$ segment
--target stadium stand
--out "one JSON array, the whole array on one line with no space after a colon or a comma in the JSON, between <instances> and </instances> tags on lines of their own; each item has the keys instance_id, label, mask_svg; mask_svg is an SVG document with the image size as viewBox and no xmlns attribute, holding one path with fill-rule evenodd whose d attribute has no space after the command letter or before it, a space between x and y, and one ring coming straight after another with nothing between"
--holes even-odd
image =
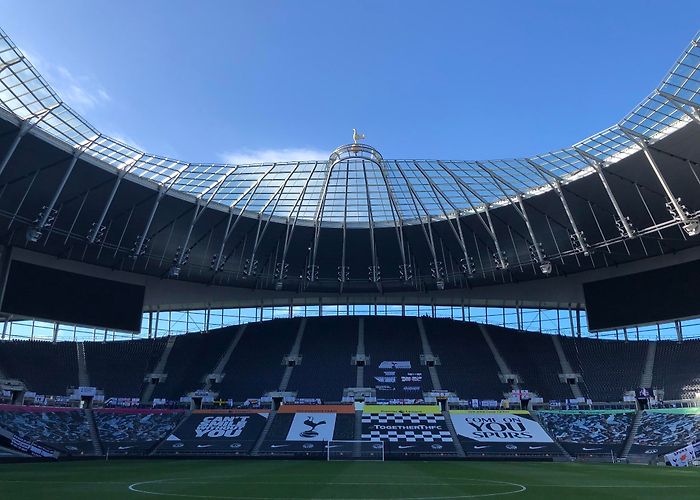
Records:
<instances>
[{"instance_id":1,"label":"stadium stand","mask_svg":"<svg viewBox=\"0 0 700 500\"><path fill-rule=\"evenodd\" d=\"M509 387L502 383L498 377L498 367L476 324L455 321L450 319L443 319L423 318L427 336L434 356L440 357L440 364L436 367L443 388L454 392L466 399L476 398L481 399L499 399Z\"/></svg>"},{"instance_id":2,"label":"stadium stand","mask_svg":"<svg viewBox=\"0 0 700 500\"><path fill-rule=\"evenodd\" d=\"M31 441L35 441L58 450L66 454L75 455L92 454L94 449L91 442L89 426L85 413L81 410L64 408L53 408L49 409L38 407L2 405L0 409L0 428Z\"/></svg>"},{"instance_id":3,"label":"stadium stand","mask_svg":"<svg viewBox=\"0 0 700 500\"><path fill-rule=\"evenodd\" d=\"M542 411L537 414L541 422L552 436L572 455L609 455L611 450L616 456L620 455L632 423L634 411Z\"/></svg>"},{"instance_id":4,"label":"stadium stand","mask_svg":"<svg viewBox=\"0 0 700 500\"><path fill-rule=\"evenodd\" d=\"M249 398L259 398L266 393L278 390L284 369L282 363L284 356L288 354L293 343L301 320L297 319L280 319L265 322L249 324L223 370L225 375L221 383L212 384L211 390L218 392L220 398L230 398L236 401L243 401ZM219 354L226 348L225 344Z\"/></svg>"},{"instance_id":5,"label":"stadium stand","mask_svg":"<svg viewBox=\"0 0 700 500\"><path fill-rule=\"evenodd\" d=\"M657 454L666 453L700 440L700 410L696 408L681 408L677 409L668 409L648 410L644 411L629 454L653 453Z\"/></svg>"},{"instance_id":6,"label":"stadium stand","mask_svg":"<svg viewBox=\"0 0 700 500\"><path fill-rule=\"evenodd\" d=\"M328 402L340 401L344 388L356 384L356 367L349 363L357 348L359 317L321 317L307 320L300 347L301 363L293 368L287 389L301 398L319 398ZM435 368L443 388L454 392L463 399L499 399L511 388L499 380L499 368L477 324L446 319L422 318L429 346L439 361ZM416 319L396 317L365 317L365 351L371 360L364 370L366 387L380 387L378 399L420 399L432 386L426 366L421 364L422 346ZM284 371L283 358L289 354L297 334L301 319L276 319L248 325L223 369L223 380L210 386L219 398L242 402L249 398L257 399L269 392L279 390ZM582 375L584 396L599 402L620 402L625 392L638 388L649 343L558 337L572 370ZM76 342L5 341L0 343L0 372L6 377L23 381L29 390L44 395L66 396L68 387L77 387L79 371ZM144 377L153 370L168 340L161 338L111 342L85 342L86 365L91 385L104 390L106 397L139 397ZM547 401L572 398L570 388L558 380L561 368L551 336L487 325L489 335L508 367L521 377L520 387L535 392ZM212 372L239 328L228 327L207 333L193 333L173 338L175 342L165 367L166 380L156 385L153 397L174 401L190 392L204 387L206 375ZM659 341L657 346L652 387L665 390L664 400L693 399L700 389L695 360L700 358L700 341ZM389 365L379 368L381 361L409 362L411 367L395 370ZM390 376L384 372L397 372Z\"/></svg>"},{"instance_id":7,"label":"stadium stand","mask_svg":"<svg viewBox=\"0 0 700 500\"><path fill-rule=\"evenodd\" d=\"M377 399L422 399L422 391L431 389L428 372L425 366L421 365L420 356L422 352L422 347L417 324L415 318L385 317L365 317L365 352L371 359L365 370L365 385L377 388ZM411 363L402 365L392 365L391 361Z\"/></svg>"},{"instance_id":8,"label":"stadium stand","mask_svg":"<svg viewBox=\"0 0 700 500\"><path fill-rule=\"evenodd\" d=\"M128 409L94 410L94 417L100 440L106 453L112 454L145 454L152 449L163 439L167 437L180 421L185 412L164 410L160 411Z\"/></svg>"},{"instance_id":9,"label":"stadium stand","mask_svg":"<svg viewBox=\"0 0 700 500\"><path fill-rule=\"evenodd\" d=\"M203 334L190 334L179 336L176 340L165 367L166 379L157 385L153 394L154 398L163 398L176 401L189 392L202 388L206 376L214 367L217 361L227 346L236 330L235 326L218 330Z\"/></svg>"},{"instance_id":10,"label":"stadium stand","mask_svg":"<svg viewBox=\"0 0 700 500\"><path fill-rule=\"evenodd\" d=\"M629 342L580 338L560 337L562 347L572 367L582 375L583 383L579 384L585 395L594 401L620 401L626 391L635 390L639 385L648 347L648 342L642 341Z\"/></svg>"},{"instance_id":11,"label":"stadium stand","mask_svg":"<svg viewBox=\"0 0 700 500\"><path fill-rule=\"evenodd\" d=\"M357 343L359 318L322 317L314 321L307 322L303 336L301 347L302 363L294 367L287 391L297 391L297 397L308 398L320 398L325 401L340 401L343 394L343 388L355 386L356 367L351 364L351 357L355 354Z\"/></svg>"},{"instance_id":12,"label":"stadium stand","mask_svg":"<svg viewBox=\"0 0 700 500\"><path fill-rule=\"evenodd\" d=\"M688 340L681 343L673 341L658 341L657 346L653 384L653 388L664 389L664 399L668 400L685 399L695 399L700 392L700 370L697 365L700 358L700 340Z\"/></svg>"},{"instance_id":13,"label":"stadium stand","mask_svg":"<svg viewBox=\"0 0 700 500\"><path fill-rule=\"evenodd\" d=\"M108 343L104 342L85 342L86 364L92 386L104 390L105 397L136 397L140 395L144 380L144 375L152 371L165 346L167 338L153 340L147 339Z\"/></svg>"},{"instance_id":14,"label":"stadium stand","mask_svg":"<svg viewBox=\"0 0 700 500\"><path fill-rule=\"evenodd\" d=\"M28 389L42 395L66 395L68 387L74 387L78 385L78 366L76 344L72 342L63 342L53 343L38 341L9 341L0 343L0 369L7 377L23 381Z\"/></svg>"},{"instance_id":15,"label":"stadium stand","mask_svg":"<svg viewBox=\"0 0 700 500\"><path fill-rule=\"evenodd\" d=\"M488 329L494 343L511 370L519 375L521 388L537 392L545 401L552 400L561 400L573 397L570 389L560 381L558 375L561 371L561 366L556 352L551 337L489 325Z\"/></svg>"}]
</instances>

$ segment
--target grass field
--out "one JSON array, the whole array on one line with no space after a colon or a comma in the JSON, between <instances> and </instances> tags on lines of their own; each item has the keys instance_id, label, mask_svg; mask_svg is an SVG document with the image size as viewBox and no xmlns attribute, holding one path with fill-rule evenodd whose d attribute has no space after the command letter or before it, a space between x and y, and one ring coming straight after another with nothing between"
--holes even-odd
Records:
<instances>
[{"instance_id":1,"label":"grass field","mask_svg":"<svg viewBox=\"0 0 700 500\"><path fill-rule=\"evenodd\" d=\"M250 460L116 460L109 461L9 464L0 464L0 499L85 499L98 500L140 498L268 499L279 498L306 499L442 499L512 497L526 499L569 498L619 498L628 499L651 498L700 499L700 470L605 464L487 462L346 462Z\"/></svg>"}]
</instances>

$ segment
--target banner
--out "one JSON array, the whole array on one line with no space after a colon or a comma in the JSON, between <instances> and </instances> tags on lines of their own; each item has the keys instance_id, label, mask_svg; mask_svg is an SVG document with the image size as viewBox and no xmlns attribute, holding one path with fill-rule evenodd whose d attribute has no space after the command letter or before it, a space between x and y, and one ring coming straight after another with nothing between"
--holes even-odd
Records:
<instances>
[{"instance_id":1,"label":"banner","mask_svg":"<svg viewBox=\"0 0 700 500\"><path fill-rule=\"evenodd\" d=\"M363 409L363 413L409 413L430 414L441 413L440 405L372 405L366 404Z\"/></svg>"},{"instance_id":2,"label":"banner","mask_svg":"<svg viewBox=\"0 0 700 500\"><path fill-rule=\"evenodd\" d=\"M552 443L553 441L540 425L533 420L514 414L495 413L477 414L455 414L452 419L456 431L461 437L481 442L499 442Z\"/></svg>"},{"instance_id":3,"label":"banner","mask_svg":"<svg viewBox=\"0 0 700 500\"><path fill-rule=\"evenodd\" d=\"M77 394L82 397L94 397L96 394L96 388L94 387L84 386L80 386L78 389Z\"/></svg>"},{"instance_id":4,"label":"banner","mask_svg":"<svg viewBox=\"0 0 700 500\"><path fill-rule=\"evenodd\" d=\"M692 464L693 461L697 459L696 446L700 449L700 443L694 445L690 445L665 455L665 459L668 464L675 467L686 467Z\"/></svg>"},{"instance_id":5,"label":"banner","mask_svg":"<svg viewBox=\"0 0 700 500\"><path fill-rule=\"evenodd\" d=\"M447 427L444 416L438 413L407 413L403 412L389 413L366 413L367 407L362 416L362 439L376 442L383 441L385 445L385 451L390 454L431 453L446 453L451 454L455 452L452 435Z\"/></svg>"},{"instance_id":6,"label":"banner","mask_svg":"<svg viewBox=\"0 0 700 500\"><path fill-rule=\"evenodd\" d=\"M305 413L303 412L319 413L355 414L355 410L354 405L350 404L340 405L322 405L290 404L286 404L279 407L278 413Z\"/></svg>"},{"instance_id":7,"label":"banner","mask_svg":"<svg viewBox=\"0 0 700 500\"><path fill-rule=\"evenodd\" d=\"M450 415L469 414L478 415L501 414L529 415L529 412L526 410L450 410Z\"/></svg>"},{"instance_id":8,"label":"banner","mask_svg":"<svg viewBox=\"0 0 700 500\"><path fill-rule=\"evenodd\" d=\"M407 369L411 369L411 361L382 361L379 365L379 369L384 370Z\"/></svg>"},{"instance_id":9,"label":"banner","mask_svg":"<svg viewBox=\"0 0 700 500\"><path fill-rule=\"evenodd\" d=\"M58 453L43 446L16 435L13 435L11 439L10 446L20 451L36 457L58 459Z\"/></svg>"},{"instance_id":10,"label":"banner","mask_svg":"<svg viewBox=\"0 0 700 500\"><path fill-rule=\"evenodd\" d=\"M292 422L285 441L329 441L333 439L336 418L336 414L330 413L296 413Z\"/></svg>"},{"instance_id":11,"label":"banner","mask_svg":"<svg viewBox=\"0 0 700 500\"><path fill-rule=\"evenodd\" d=\"M229 414L213 413L193 413L184 421L157 447L156 454L205 454L209 453L224 454L237 454L249 452L253 447L267 420L268 413Z\"/></svg>"}]
</instances>

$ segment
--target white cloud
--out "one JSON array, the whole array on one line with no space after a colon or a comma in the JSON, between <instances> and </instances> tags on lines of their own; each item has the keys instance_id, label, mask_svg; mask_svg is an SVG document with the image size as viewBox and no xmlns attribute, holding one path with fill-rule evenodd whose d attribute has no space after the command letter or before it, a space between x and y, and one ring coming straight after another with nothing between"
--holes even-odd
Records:
<instances>
[{"instance_id":1,"label":"white cloud","mask_svg":"<svg viewBox=\"0 0 700 500\"><path fill-rule=\"evenodd\" d=\"M142 145L137 141L133 139L128 135L117 132L113 132L107 134L113 139L123 144L130 146L143 152L149 152L149 150Z\"/></svg>"},{"instance_id":2,"label":"white cloud","mask_svg":"<svg viewBox=\"0 0 700 500\"><path fill-rule=\"evenodd\" d=\"M80 112L84 112L111 101L111 95L92 77L84 75L76 75L64 66L54 65L36 54L24 52L24 54L65 103Z\"/></svg>"},{"instance_id":3,"label":"white cloud","mask_svg":"<svg viewBox=\"0 0 700 500\"><path fill-rule=\"evenodd\" d=\"M225 163L239 165L261 163L290 162L297 161L320 160L327 160L329 156L330 152L313 148L283 148L279 149L242 149L222 154L221 157Z\"/></svg>"}]
</instances>

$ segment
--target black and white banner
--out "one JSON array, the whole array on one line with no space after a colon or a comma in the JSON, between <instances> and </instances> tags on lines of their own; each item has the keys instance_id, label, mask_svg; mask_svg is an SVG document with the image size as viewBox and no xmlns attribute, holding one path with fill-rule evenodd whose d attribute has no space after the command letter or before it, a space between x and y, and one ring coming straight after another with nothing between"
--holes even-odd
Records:
<instances>
[{"instance_id":1,"label":"black and white banner","mask_svg":"<svg viewBox=\"0 0 700 500\"><path fill-rule=\"evenodd\" d=\"M251 450L263 428L267 419L268 413L232 414L212 414L194 413L179 425L157 449L157 453L166 454L194 453L198 454L215 453L219 454L224 453L231 454L246 453Z\"/></svg>"},{"instance_id":2,"label":"black and white banner","mask_svg":"<svg viewBox=\"0 0 700 500\"><path fill-rule=\"evenodd\" d=\"M461 437L480 442L492 442L496 443L507 442L540 443L553 443L552 439L538 423L530 419L520 415L509 413L482 413L476 414L472 413L456 414L452 413L451 417L456 431Z\"/></svg>"},{"instance_id":3,"label":"black and white banner","mask_svg":"<svg viewBox=\"0 0 700 500\"><path fill-rule=\"evenodd\" d=\"M446 425L444 416L439 414L397 413L368 413L362 415L362 439L377 442L382 440L385 444L387 453L453 453L455 450L452 436Z\"/></svg>"},{"instance_id":4,"label":"black and white banner","mask_svg":"<svg viewBox=\"0 0 700 500\"><path fill-rule=\"evenodd\" d=\"M550 454L559 453L559 449L543 428L536 422L523 414L507 413L457 412L449 413L465 453L483 455L492 454Z\"/></svg>"},{"instance_id":5,"label":"black and white banner","mask_svg":"<svg viewBox=\"0 0 700 500\"><path fill-rule=\"evenodd\" d=\"M336 419L336 414L332 413L299 413L295 414L286 438L287 441L329 441L333 439Z\"/></svg>"}]
</instances>

